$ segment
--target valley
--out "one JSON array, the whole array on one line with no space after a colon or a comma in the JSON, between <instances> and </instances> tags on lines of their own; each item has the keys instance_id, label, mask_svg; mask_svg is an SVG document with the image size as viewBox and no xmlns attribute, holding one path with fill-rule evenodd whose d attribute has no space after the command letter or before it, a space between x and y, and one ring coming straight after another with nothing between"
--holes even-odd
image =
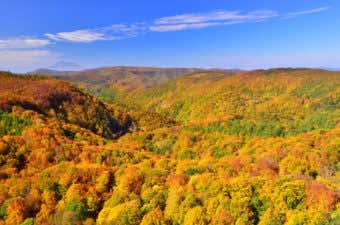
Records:
<instances>
[{"instance_id":1,"label":"valley","mask_svg":"<svg viewBox=\"0 0 340 225\"><path fill-rule=\"evenodd\" d=\"M19 224L23 225L42 224L125 225L179 224L192 225L216 224L259 225L279 224L339 224L340 220L340 162L340 73L317 69L291 69L285 68L253 71L131 67L107 67L90 70L67 72L40 70L25 76L0 71L0 224Z\"/></svg>"}]
</instances>

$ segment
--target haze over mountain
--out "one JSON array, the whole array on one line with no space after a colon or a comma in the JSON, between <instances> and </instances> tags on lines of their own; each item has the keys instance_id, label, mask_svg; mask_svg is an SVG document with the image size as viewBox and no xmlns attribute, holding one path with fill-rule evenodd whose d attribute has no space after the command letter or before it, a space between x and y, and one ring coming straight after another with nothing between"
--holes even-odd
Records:
<instances>
[{"instance_id":1,"label":"haze over mountain","mask_svg":"<svg viewBox=\"0 0 340 225\"><path fill-rule=\"evenodd\" d=\"M76 72L77 71L62 71L50 69L45 68L41 68L33 71L28 72L27 74L43 75L52 76L65 76L70 75Z\"/></svg>"},{"instance_id":2,"label":"haze over mountain","mask_svg":"<svg viewBox=\"0 0 340 225\"><path fill-rule=\"evenodd\" d=\"M81 66L76 63L67 61L59 61L57 62L53 65L49 66L48 68L52 70L65 71L73 71L80 70L81 68Z\"/></svg>"}]
</instances>

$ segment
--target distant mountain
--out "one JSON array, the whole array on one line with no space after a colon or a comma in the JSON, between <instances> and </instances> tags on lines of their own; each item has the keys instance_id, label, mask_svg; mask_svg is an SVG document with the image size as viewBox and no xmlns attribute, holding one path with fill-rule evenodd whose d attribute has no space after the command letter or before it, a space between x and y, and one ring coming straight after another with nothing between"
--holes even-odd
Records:
<instances>
[{"instance_id":1,"label":"distant mountain","mask_svg":"<svg viewBox=\"0 0 340 225\"><path fill-rule=\"evenodd\" d=\"M75 71L62 71L54 70L46 68L41 68L27 73L27 74L42 75L59 76L65 76L70 75L75 73Z\"/></svg>"},{"instance_id":2,"label":"distant mountain","mask_svg":"<svg viewBox=\"0 0 340 225\"><path fill-rule=\"evenodd\" d=\"M43 75L62 76L72 74L73 72L80 71L81 69L81 68L78 64L71 62L64 61L60 61L56 63L55 64L45 68L40 68L36 70L28 72L27 74Z\"/></svg>"},{"instance_id":3,"label":"distant mountain","mask_svg":"<svg viewBox=\"0 0 340 225\"><path fill-rule=\"evenodd\" d=\"M322 69L332 71L340 71L340 66L339 68L333 67L320 67L320 69Z\"/></svg>"},{"instance_id":4,"label":"distant mountain","mask_svg":"<svg viewBox=\"0 0 340 225\"><path fill-rule=\"evenodd\" d=\"M79 83L83 83L88 86L98 86L101 88L105 87L109 87L114 88L121 91L131 91L137 89L143 89L154 86L158 85L165 82L184 75L190 73L201 70L201 69L173 68L164 68L142 67L125 67L122 66L118 67L109 67L87 70L81 71L70 75L72 76L63 77L63 79L73 82Z\"/></svg>"},{"instance_id":5,"label":"distant mountain","mask_svg":"<svg viewBox=\"0 0 340 225\"><path fill-rule=\"evenodd\" d=\"M29 73L31 74L48 75L54 76L60 79L72 82L94 94L99 95L107 100L111 100L115 99L119 96L133 91L142 90L162 84L166 82L185 75L201 71L209 71L205 69L193 68L168 68L146 67L134 67L118 66L116 67L106 67L86 70L78 71L58 71L47 69L40 69ZM237 69L228 70L212 69L211 71L217 71L229 73L235 73L241 71Z\"/></svg>"},{"instance_id":6,"label":"distant mountain","mask_svg":"<svg viewBox=\"0 0 340 225\"><path fill-rule=\"evenodd\" d=\"M81 66L76 63L67 61L60 61L56 62L53 66L52 64L49 68L53 70L66 71L73 71L80 70L81 68Z\"/></svg>"},{"instance_id":7,"label":"distant mountain","mask_svg":"<svg viewBox=\"0 0 340 225\"><path fill-rule=\"evenodd\" d=\"M165 68L143 67L129 67L120 66L116 67L106 67L86 70L78 71L58 71L47 69L40 69L29 73L29 74L48 75L56 77L59 79L71 82L93 94L99 95L110 101L117 98L117 96L126 94L132 91L140 90L159 85L175 78L194 72L201 71L201 69L189 68Z\"/></svg>"}]
</instances>

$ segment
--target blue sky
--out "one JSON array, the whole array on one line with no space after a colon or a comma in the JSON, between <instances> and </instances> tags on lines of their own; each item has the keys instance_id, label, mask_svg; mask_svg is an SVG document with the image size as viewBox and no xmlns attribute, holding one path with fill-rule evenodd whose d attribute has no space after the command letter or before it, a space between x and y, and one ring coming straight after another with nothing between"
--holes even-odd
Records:
<instances>
[{"instance_id":1,"label":"blue sky","mask_svg":"<svg viewBox=\"0 0 340 225\"><path fill-rule=\"evenodd\" d=\"M123 1L103 0L2 0L0 6L0 69L21 72L43 67L48 67L60 61L73 62L84 68L121 65L142 66L223 68L239 68L246 69L280 67L340 67L340 2L328 0L277 0L273 1L263 0L173 0L169 1L149 0L127 0Z\"/></svg>"}]
</instances>

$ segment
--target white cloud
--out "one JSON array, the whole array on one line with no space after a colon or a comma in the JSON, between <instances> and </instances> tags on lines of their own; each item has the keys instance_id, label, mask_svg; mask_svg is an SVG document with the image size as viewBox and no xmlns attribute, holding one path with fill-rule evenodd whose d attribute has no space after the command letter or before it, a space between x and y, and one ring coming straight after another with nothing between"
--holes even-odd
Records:
<instances>
[{"instance_id":1,"label":"white cloud","mask_svg":"<svg viewBox=\"0 0 340 225\"><path fill-rule=\"evenodd\" d=\"M111 26L94 29L87 29L79 30L68 32L62 32L55 34L44 34L49 38L58 41L64 41L77 42L88 43L96 41L114 40L118 40L136 36L140 31L144 29L144 25L140 23L138 24L126 25L120 24L116 24Z\"/></svg>"},{"instance_id":2,"label":"white cloud","mask_svg":"<svg viewBox=\"0 0 340 225\"><path fill-rule=\"evenodd\" d=\"M299 16L305 15L318 13L330 9L330 7L321 7L319 8L318 8L307 10L295 12L293 12L286 14L285 18L293 18Z\"/></svg>"},{"instance_id":3,"label":"white cloud","mask_svg":"<svg viewBox=\"0 0 340 225\"><path fill-rule=\"evenodd\" d=\"M254 22L264 21L271 18L277 17L278 13L274 11L268 10L262 10L258 11L254 11L246 13L241 13L237 11L218 11L202 14L185 14L167 17L159 18L154 21L154 25L150 26L150 30L158 32L175 31L189 29L198 29L213 26L221 26L235 24Z\"/></svg>"},{"instance_id":4,"label":"white cloud","mask_svg":"<svg viewBox=\"0 0 340 225\"><path fill-rule=\"evenodd\" d=\"M261 22L280 17L283 18L289 18L308 14L317 13L329 9L329 7L322 7L314 9L289 13L285 15L281 15L277 12L272 10L257 10L248 12L232 11L217 11L205 13L191 13L159 18L148 24L144 23L124 24L115 24L110 26L93 29L84 29L67 32L62 32L55 34L44 34L49 38L56 41L63 41L89 43L97 41L118 40L130 38L138 36L140 33L149 31L154 32L164 32L185 30L192 29L201 29L213 26L223 26L237 24Z\"/></svg>"},{"instance_id":5,"label":"white cloud","mask_svg":"<svg viewBox=\"0 0 340 225\"><path fill-rule=\"evenodd\" d=\"M243 13L243 14L237 11L218 11L202 14L185 14L167 17L160 18L156 20L155 19L155 24L174 24L201 23L211 21L232 21L249 20L269 18L277 16L277 13L274 11L268 10L265 10L261 11L255 11L247 13Z\"/></svg>"},{"instance_id":6,"label":"white cloud","mask_svg":"<svg viewBox=\"0 0 340 225\"><path fill-rule=\"evenodd\" d=\"M105 33L98 32L89 30L75 30L77 31L67 32L62 32L55 34L46 34L46 36L54 40L59 41L64 40L74 42L83 42L87 43L95 41L104 40L108 40L108 37L105 37Z\"/></svg>"},{"instance_id":7,"label":"white cloud","mask_svg":"<svg viewBox=\"0 0 340 225\"><path fill-rule=\"evenodd\" d=\"M186 24L171 24L167 25L151 26L150 29L151 31L160 32L177 31L189 29L196 29L203 28L211 26L217 26L222 24L218 22L213 22L215 23L204 23Z\"/></svg>"},{"instance_id":8,"label":"white cloud","mask_svg":"<svg viewBox=\"0 0 340 225\"><path fill-rule=\"evenodd\" d=\"M3 49L9 50L14 49L29 49L45 47L51 44L51 40L56 41L63 41L83 43L89 43L97 41L120 40L135 37L144 32L164 32L185 30L192 29L201 29L213 26L223 26L235 24L261 22L280 17L283 18L291 18L304 15L322 12L329 9L331 7L322 7L303 11L289 13L280 15L278 12L271 10L257 10L248 12L232 11L216 11L204 13L191 13L159 18L150 23L116 24L110 26L91 29L81 29L67 32L51 33L45 34L45 38L27 38L23 37L1 40L0 38L0 50Z\"/></svg>"},{"instance_id":9,"label":"white cloud","mask_svg":"<svg viewBox=\"0 0 340 225\"><path fill-rule=\"evenodd\" d=\"M231 19L240 19L240 17L237 12L219 11L220 12L215 12L203 14L185 14L167 17L160 18L155 20L155 24L173 24L192 23L200 23L209 21L213 21Z\"/></svg>"},{"instance_id":10,"label":"white cloud","mask_svg":"<svg viewBox=\"0 0 340 225\"><path fill-rule=\"evenodd\" d=\"M0 40L0 49L23 49L38 48L46 46L50 44L50 41L45 39L27 38L14 38L10 39Z\"/></svg>"},{"instance_id":11,"label":"white cloud","mask_svg":"<svg viewBox=\"0 0 340 225\"><path fill-rule=\"evenodd\" d=\"M19 68L26 67L34 65L42 65L42 64L54 61L57 57L57 55L46 50L3 50L1 51L0 52L0 67L5 68Z\"/></svg>"},{"instance_id":12,"label":"white cloud","mask_svg":"<svg viewBox=\"0 0 340 225\"><path fill-rule=\"evenodd\" d=\"M105 28L104 29L108 31L111 31L123 34L126 34L130 35L135 34L146 29L146 23L135 23L130 25L120 24L115 24Z\"/></svg>"}]
</instances>

